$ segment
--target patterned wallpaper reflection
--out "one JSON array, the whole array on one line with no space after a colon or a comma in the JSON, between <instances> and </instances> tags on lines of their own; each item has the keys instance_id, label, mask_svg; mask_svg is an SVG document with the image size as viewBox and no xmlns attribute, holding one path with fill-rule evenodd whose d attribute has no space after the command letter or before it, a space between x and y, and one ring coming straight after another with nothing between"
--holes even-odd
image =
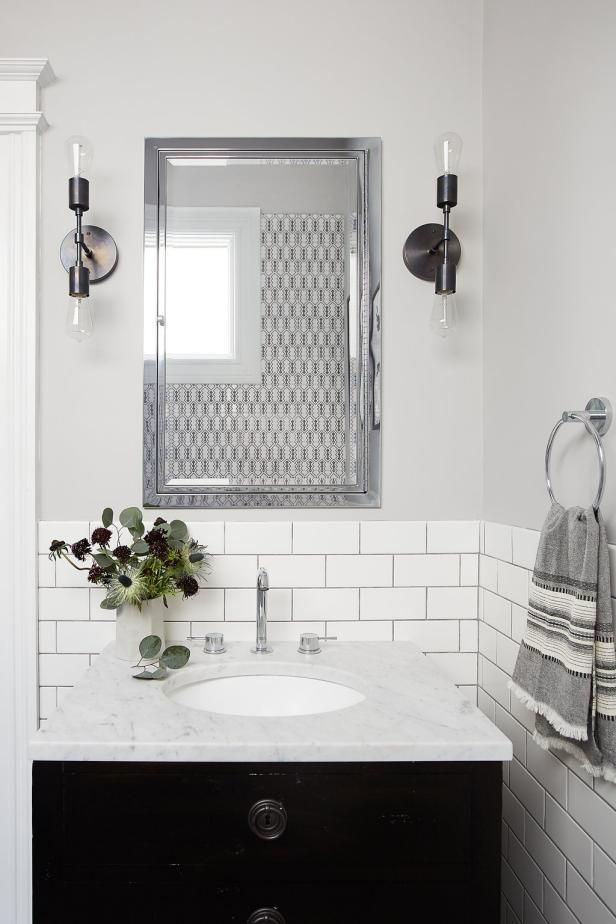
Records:
<instances>
[{"instance_id":1,"label":"patterned wallpaper reflection","mask_svg":"<svg viewBox=\"0 0 616 924\"><path fill-rule=\"evenodd\" d=\"M351 375L351 394L347 399L347 315L345 273L345 216L337 214L261 214L262 384L168 384L165 418L167 479L229 479L230 484L340 485L354 479L355 451L349 451L348 409L353 417L357 399L354 369ZM154 415L155 385L144 386L146 433L146 468L154 471Z\"/></svg>"}]
</instances>

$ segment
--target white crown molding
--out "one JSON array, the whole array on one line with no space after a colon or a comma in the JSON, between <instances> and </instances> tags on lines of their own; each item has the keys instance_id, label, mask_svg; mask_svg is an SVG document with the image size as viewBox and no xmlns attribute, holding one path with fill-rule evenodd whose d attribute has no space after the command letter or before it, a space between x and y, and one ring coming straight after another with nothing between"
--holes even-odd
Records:
<instances>
[{"instance_id":1,"label":"white crown molding","mask_svg":"<svg viewBox=\"0 0 616 924\"><path fill-rule=\"evenodd\" d=\"M0 112L0 131L4 133L9 132L18 132L30 130L37 131L43 131L49 126L44 116L41 112L24 113L6 113Z\"/></svg>"},{"instance_id":2,"label":"white crown molding","mask_svg":"<svg viewBox=\"0 0 616 924\"><path fill-rule=\"evenodd\" d=\"M54 79L54 74L47 58L0 58L0 80L14 81L21 80L26 80L35 81L40 87L44 87L50 84Z\"/></svg>"}]
</instances>

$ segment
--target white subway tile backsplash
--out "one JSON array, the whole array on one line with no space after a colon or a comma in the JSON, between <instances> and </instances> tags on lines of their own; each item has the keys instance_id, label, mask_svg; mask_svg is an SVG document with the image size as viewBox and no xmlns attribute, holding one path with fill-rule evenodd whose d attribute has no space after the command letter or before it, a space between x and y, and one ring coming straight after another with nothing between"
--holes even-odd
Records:
<instances>
[{"instance_id":1,"label":"white subway tile backsplash","mask_svg":"<svg viewBox=\"0 0 616 924\"><path fill-rule=\"evenodd\" d=\"M497 592L497 560L484 555L480 555L479 562L479 586L495 593Z\"/></svg>"},{"instance_id":2,"label":"white subway tile backsplash","mask_svg":"<svg viewBox=\"0 0 616 924\"><path fill-rule=\"evenodd\" d=\"M410 641L417 645L423 652L448 652L457 651L459 647L459 624L456 620L449 621L429 622L425 620L399 621L394 624L394 641Z\"/></svg>"},{"instance_id":3,"label":"white subway tile backsplash","mask_svg":"<svg viewBox=\"0 0 616 924\"><path fill-rule=\"evenodd\" d=\"M522 921L524 910L524 887L507 861L503 859L501 874L501 885L503 893L510 905L513 911L517 913L518 920ZM510 924L505 919L503 924Z\"/></svg>"},{"instance_id":4,"label":"white subway tile backsplash","mask_svg":"<svg viewBox=\"0 0 616 924\"><path fill-rule=\"evenodd\" d=\"M87 620L89 615L89 593L87 589L75 588L39 588L39 620L45 621L50 620L56 621L63 620Z\"/></svg>"},{"instance_id":5,"label":"white subway tile backsplash","mask_svg":"<svg viewBox=\"0 0 616 924\"><path fill-rule=\"evenodd\" d=\"M427 554L425 555L394 555L394 585L399 586L459 586L460 574L460 568L459 555L446 555Z\"/></svg>"},{"instance_id":6,"label":"white subway tile backsplash","mask_svg":"<svg viewBox=\"0 0 616 924\"><path fill-rule=\"evenodd\" d=\"M482 684L486 691L502 706L507 709L509 708L510 698L510 692L507 684L509 679L508 675L506 674L490 661L483 657L482 672Z\"/></svg>"},{"instance_id":7,"label":"white subway tile backsplash","mask_svg":"<svg viewBox=\"0 0 616 924\"><path fill-rule=\"evenodd\" d=\"M216 557L212 573L208 577L208 584L209 588L246 587L256 587L257 571L257 555L222 555Z\"/></svg>"},{"instance_id":8,"label":"white subway tile backsplash","mask_svg":"<svg viewBox=\"0 0 616 924\"><path fill-rule=\"evenodd\" d=\"M523 607L528 606L529 574L526 570L499 560L497 571L498 594L503 597Z\"/></svg>"},{"instance_id":9,"label":"white subway tile backsplash","mask_svg":"<svg viewBox=\"0 0 616 924\"><path fill-rule=\"evenodd\" d=\"M38 587L54 587L56 582L55 571L55 560L50 560L48 555L38 555Z\"/></svg>"},{"instance_id":10,"label":"white subway tile backsplash","mask_svg":"<svg viewBox=\"0 0 616 924\"><path fill-rule=\"evenodd\" d=\"M426 590L422 587L405 588L401 587L389 588L361 588L359 592L360 596L360 618L365 619L421 620L426 618Z\"/></svg>"},{"instance_id":11,"label":"white subway tile backsplash","mask_svg":"<svg viewBox=\"0 0 616 924\"><path fill-rule=\"evenodd\" d=\"M568 802L567 807L570 815L612 859L616 861L616 812L589 787L582 782L577 776L569 771L568 778Z\"/></svg>"},{"instance_id":12,"label":"white subway tile backsplash","mask_svg":"<svg viewBox=\"0 0 616 924\"><path fill-rule=\"evenodd\" d=\"M426 553L426 521L363 521L360 525L360 549L362 554L385 554Z\"/></svg>"},{"instance_id":13,"label":"white subway tile backsplash","mask_svg":"<svg viewBox=\"0 0 616 924\"><path fill-rule=\"evenodd\" d=\"M256 589L235 589L231 588L224 591L224 602L221 601L220 614L217 619L224 619L228 621L249 621L255 612L256 604ZM282 621L291 620L293 606L291 589L272 588L268 591L267 604L268 620L275 621Z\"/></svg>"},{"instance_id":14,"label":"white subway tile backsplash","mask_svg":"<svg viewBox=\"0 0 616 924\"><path fill-rule=\"evenodd\" d=\"M323 619L348 620L355 620L359 619L360 603L360 591L356 588L294 588L293 593L293 620Z\"/></svg>"},{"instance_id":15,"label":"white subway tile backsplash","mask_svg":"<svg viewBox=\"0 0 616 924\"><path fill-rule=\"evenodd\" d=\"M88 588L91 586L87 579L89 569L85 562L80 563L76 566L70 564L64 559L60 559L55 561L56 581L56 587L79 588Z\"/></svg>"},{"instance_id":16,"label":"white subway tile backsplash","mask_svg":"<svg viewBox=\"0 0 616 924\"><path fill-rule=\"evenodd\" d=\"M225 554L255 554L259 555L270 554L287 554L292 552L292 522L242 522L228 521L225 528Z\"/></svg>"},{"instance_id":17,"label":"white subway tile backsplash","mask_svg":"<svg viewBox=\"0 0 616 924\"><path fill-rule=\"evenodd\" d=\"M90 665L89 654L40 654L39 659L39 682L41 686L73 686L83 675Z\"/></svg>"},{"instance_id":18,"label":"white subway tile backsplash","mask_svg":"<svg viewBox=\"0 0 616 924\"><path fill-rule=\"evenodd\" d=\"M477 587L429 587L427 593L427 619L452 619L477 620Z\"/></svg>"},{"instance_id":19,"label":"white subway tile backsplash","mask_svg":"<svg viewBox=\"0 0 616 924\"><path fill-rule=\"evenodd\" d=\"M518 722L501 706L495 702L495 714L494 719L495 723L501 730L512 742L514 756L524 765L526 762L526 728Z\"/></svg>"},{"instance_id":20,"label":"white subway tile backsplash","mask_svg":"<svg viewBox=\"0 0 616 924\"><path fill-rule=\"evenodd\" d=\"M472 684L477 682L477 655L474 653L429 653L425 656L432 659L435 664L457 684Z\"/></svg>"},{"instance_id":21,"label":"white subway tile backsplash","mask_svg":"<svg viewBox=\"0 0 616 924\"><path fill-rule=\"evenodd\" d=\"M479 556L475 554L462 554L460 557L460 585L477 587L479 580Z\"/></svg>"},{"instance_id":22,"label":"white subway tile backsplash","mask_svg":"<svg viewBox=\"0 0 616 924\"><path fill-rule=\"evenodd\" d=\"M551 885L548 880L544 880L544 901L543 912L548 924L579 924L579 921L567 906L565 902Z\"/></svg>"},{"instance_id":23,"label":"white subway tile backsplash","mask_svg":"<svg viewBox=\"0 0 616 924\"><path fill-rule=\"evenodd\" d=\"M39 653L52 653L56 652L56 630L57 622L48 621L50 622L39 621L38 630L38 649Z\"/></svg>"},{"instance_id":24,"label":"white subway tile backsplash","mask_svg":"<svg viewBox=\"0 0 616 924\"><path fill-rule=\"evenodd\" d=\"M616 864L599 848L595 844L594 853L594 889L603 901L611 908L616 908Z\"/></svg>"},{"instance_id":25,"label":"white subway tile backsplash","mask_svg":"<svg viewBox=\"0 0 616 924\"><path fill-rule=\"evenodd\" d=\"M548 835L587 881L591 882L593 865L593 843L591 839L559 804L547 793L546 798L546 806L545 829Z\"/></svg>"},{"instance_id":26,"label":"white subway tile backsplash","mask_svg":"<svg viewBox=\"0 0 616 924\"><path fill-rule=\"evenodd\" d=\"M427 552L442 553L479 553L479 523L475 521L428 521L427 526Z\"/></svg>"},{"instance_id":27,"label":"white subway tile backsplash","mask_svg":"<svg viewBox=\"0 0 616 924\"><path fill-rule=\"evenodd\" d=\"M522 607L516 604L511 604L511 636L513 640L519 643L522 639L526 628L527 614L528 611L526 607Z\"/></svg>"},{"instance_id":28,"label":"white subway tile backsplash","mask_svg":"<svg viewBox=\"0 0 616 924\"><path fill-rule=\"evenodd\" d=\"M57 687L39 687L39 719L45 719L50 717L57 707Z\"/></svg>"},{"instance_id":29,"label":"white subway tile backsplash","mask_svg":"<svg viewBox=\"0 0 616 924\"><path fill-rule=\"evenodd\" d=\"M91 621L85 621L73 622L63 621L57 623L57 652L62 653L73 653L77 654L100 653L105 646L115 639L115 622Z\"/></svg>"},{"instance_id":30,"label":"white subway tile backsplash","mask_svg":"<svg viewBox=\"0 0 616 924\"><path fill-rule=\"evenodd\" d=\"M539 782L561 805L566 806L567 802L567 768L555 755L536 744L531 735L528 735L526 764L528 769Z\"/></svg>"},{"instance_id":31,"label":"white subway tile backsplash","mask_svg":"<svg viewBox=\"0 0 616 924\"><path fill-rule=\"evenodd\" d=\"M567 868L567 903L582 924L616 924L616 918L609 910L603 902L583 879L572 865L568 863Z\"/></svg>"},{"instance_id":32,"label":"white subway tile backsplash","mask_svg":"<svg viewBox=\"0 0 616 924\"><path fill-rule=\"evenodd\" d=\"M502 812L504 820L522 843L524 839L525 811L523 805L506 785L503 785L502 792Z\"/></svg>"},{"instance_id":33,"label":"white subway tile backsplash","mask_svg":"<svg viewBox=\"0 0 616 924\"><path fill-rule=\"evenodd\" d=\"M525 831L524 846L532 858L552 884L559 894L564 897L566 892L566 858L528 812L525 821Z\"/></svg>"},{"instance_id":34,"label":"white subway tile backsplash","mask_svg":"<svg viewBox=\"0 0 616 924\"><path fill-rule=\"evenodd\" d=\"M462 621L459 623L460 635L460 650L477 652L478 646L478 624L476 620L472 621Z\"/></svg>"},{"instance_id":35,"label":"white subway tile backsplash","mask_svg":"<svg viewBox=\"0 0 616 924\"><path fill-rule=\"evenodd\" d=\"M164 617L166 621L191 621L220 620L224 618L225 602L225 591L221 588L217 589L208 587L200 590L195 596L185 599L180 595L168 597L168 607L165 612ZM102 610L103 613L108 611ZM253 610L254 606L249 611Z\"/></svg>"},{"instance_id":36,"label":"white subway tile backsplash","mask_svg":"<svg viewBox=\"0 0 616 924\"><path fill-rule=\"evenodd\" d=\"M327 586L336 587L383 587L392 585L392 555L373 555L363 554L354 556L332 555L327 557Z\"/></svg>"},{"instance_id":37,"label":"white subway tile backsplash","mask_svg":"<svg viewBox=\"0 0 616 924\"><path fill-rule=\"evenodd\" d=\"M513 553L512 532L512 527L498 523L484 522L484 551L486 555L507 562L511 562Z\"/></svg>"},{"instance_id":38,"label":"white subway tile backsplash","mask_svg":"<svg viewBox=\"0 0 616 924\"><path fill-rule=\"evenodd\" d=\"M529 772L514 758L510 766L510 787L519 800L542 827L544 823L545 813L545 791Z\"/></svg>"},{"instance_id":39,"label":"white subway tile backsplash","mask_svg":"<svg viewBox=\"0 0 616 924\"><path fill-rule=\"evenodd\" d=\"M308 554L359 554L359 533L360 525L358 521L327 522L311 521L302 521L293 523L293 552Z\"/></svg>"},{"instance_id":40,"label":"white subway tile backsplash","mask_svg":"<svg viewBox=\"0 0 616 924\"><path fill-rule=\"evenodd\" d=\"M513 672L518 655L519 645L506 636L499 632L497 635L497 653L496 662L499 667L511 676Z\"/></svg>"},{"instance_id":41,"label":"white subway tile backsplash","mask_svg":"<svg viewBox=\"0 0 616 924\"><path fill-rule=\"evenodd\" d=\"M334 636L340 641L392 641L392 622L380 620L376 621L334 621L327 621L327 635Z\"/></svg>"},{"instance_id":42,"label":"white subway tile backsplash","mask_svg":"<svg viewBox=\"0 0 616 924\"><path fill-rule=\"evenodd\" d=\"M323 587L325 583L325 557L316 555L259 555L259 566L264 568L268 571L270 587L275 588L284 587L288 588L301 587ZM254 586L256 578L256 572L252 581Z\"/></svg>"},{"instance_id":43,"label":"white subway tile backsplash","mask_svg":"<svg viewBox=\"0 0 616 924\"><path fill-rule=\"evenodd\" d=\"M513 551L512 560L514 564L529 570L534 568L539 538L539 532L535 530L523 529L515 526L512 531L512 537Z\"/></svg>"},{"instance_id":44,"label":"white subway tile backsplash","mask_svg":"<svg viewBox=\"0 0 616 924\"><path fill-rule=\"evenodd\" d=\"M268 629L268 638L271 643L286 641L295 641L299 644L301 632L312 632L316 633L320 636L325 636L326 632L326 627L325 622L311 621L294 621L292 622L279 622L271 623ZM255 633L254 622L249 625L250 630L249 639L254 643Z\"/></svg>"},{"instance_id":45,"label":"white subway tile backsplash","mask_svg":"<svg viewBox=\"0 0 616 924\"><path fill-rule=\"evenodd\" d=\"M193 521L186 521L190 536L197 541L206 546L207 553L214 556L224 554L225 550L225 522Z\"/></svg>"},{"instance_id":46,"label":"white subway tile backsplash","mask_svg":"<svg viewBox=\"0 0 616 924\"><path fill-rule=\"evenodd\" d=\"M497 630L506 635L511 635L511 604L506 600L488 591L483 591L483 620Z\"/></svg>"},{"instance_id":47,"label":"white subway tile backsplash","mask_svg":"<svg viewBox=\"0 0 616 924\"><path fill-rule=\"evenodd\" d=\"M478 649L480 653L494 663L496 662L496 639L497 635L496 630L484 622L480 622L478 628Z\"/></svg>"},{"instance_id":48,"label":"white subway tile backsplash","mask_svg":"<svg viewBox=\"0 0 616 924\"><path fill-rule=\"evenodd\" d=\"M540 908L543 904L543 875L539 867L519 840L510 829L508 843L508 860L514 872L534 901Z\"/></svg>"},{"instance_id":49,"label":"white subway tile backsplash","mask_svg":"<svg viewBox=\"0 0 616 924\"><path fill-rule=\"evenodd\" d=\"M85 537L90 538L90 529L88 521L40 521L38 525L38 551L42 554L48 554L51 542L58 539L66 541L69 545Z\"/></svg>"}]
</instances>

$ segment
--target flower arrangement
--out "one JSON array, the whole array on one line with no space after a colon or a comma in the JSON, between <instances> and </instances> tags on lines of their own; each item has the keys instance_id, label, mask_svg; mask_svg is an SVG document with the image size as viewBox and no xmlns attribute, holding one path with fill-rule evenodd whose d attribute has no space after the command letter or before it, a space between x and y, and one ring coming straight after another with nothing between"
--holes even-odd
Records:
<instances>
[{"instance_id":1,"label":"flower arrangement","mask_svg":"<svg viewBox=\"0 0 616 924\"><path fill-rule=\"evenodd\" d=\"M211 558L205 551L206 547L190 537L186 524L180 520L167 521L158 516L149 532L145 531L142 512L138 507L128 507L119 514L120 529L115 525L112 508L105 508L102 514L102 525L94 529L90 538L84 538L70 544L60 539L51 542L49 557L53 559L63 559L78 570L88 571L88 582L105 588L106 595L101 603L102 609L116 609L124 604L133 605L140 609L145 602L161 597L167 607L167 597L182 594L184 598L196 595L201 587L200 581L210 572ZM126 529L131 539L124 535Z\"/></svg>"}]
</instances>

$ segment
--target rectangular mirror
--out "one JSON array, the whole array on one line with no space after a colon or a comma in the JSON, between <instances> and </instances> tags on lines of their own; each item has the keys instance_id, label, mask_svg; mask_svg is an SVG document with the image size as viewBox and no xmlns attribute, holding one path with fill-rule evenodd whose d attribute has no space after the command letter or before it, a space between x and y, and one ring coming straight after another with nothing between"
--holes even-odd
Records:
<instances>
[{"instance_id":1,"label":"rectangular mirror","mask_svg":"<svg viewBox=\"0 0 616 924\"><path fill-rule=\"evenodd\" d=\"M156 506L233 507L256 506L378 506L380 502L380 141L376 139L147 139L145 159L144 503Z\"/></svg>"}]
</instances>

